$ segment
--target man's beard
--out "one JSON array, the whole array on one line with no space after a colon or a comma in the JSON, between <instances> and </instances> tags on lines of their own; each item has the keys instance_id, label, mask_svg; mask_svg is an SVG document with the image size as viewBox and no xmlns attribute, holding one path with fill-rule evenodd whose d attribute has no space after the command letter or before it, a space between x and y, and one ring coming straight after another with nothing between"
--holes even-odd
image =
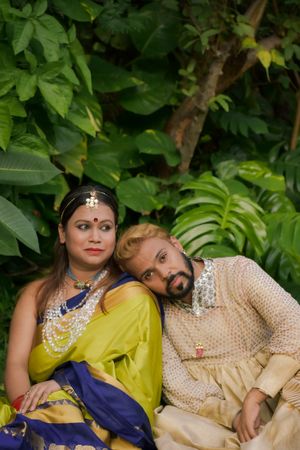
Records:
<instances>
[{"instance_id":1,"label":"man's beard","mask_svg":"<svg viewBox=\"0 0 300 450\"><path fill-rule=\"evenodd\" d=\"M187 296L193 289L194 285L194 271L192 263L189 257L188 257L183 253L181 253L185 264L188 271L187 272L181 271L171 275L168 277L167 282L166 290L167 294L165 297L170 300L180 300ZM178 276L180 276L188 281L186 285L182 282L176 287L174 292L170 283Z\"/></svg>"}]
</instances>

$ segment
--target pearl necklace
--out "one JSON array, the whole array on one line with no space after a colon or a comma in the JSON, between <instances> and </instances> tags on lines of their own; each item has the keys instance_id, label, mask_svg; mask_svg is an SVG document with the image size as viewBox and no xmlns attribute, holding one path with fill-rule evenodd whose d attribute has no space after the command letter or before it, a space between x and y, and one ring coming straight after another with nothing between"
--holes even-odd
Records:
<instances>
[{"instance_id":1,"label":"pearl necklace","mask_svg":"<svg viewBox=\"0 0 300 450\"><path fill-rule=\"evenodd\" d=\"M44 347L48 354L57 358L62 354L69 350L72 345L82 335L94 312L96 307L103 295L105 288L101 287L92 293L88 291L79 304L70 308L67 305L67 301L63 301L65 297L65 289L59 289L56 294L56 302L46 309L44 316L44 321L42 331L42 339ZM107 270L102 270L95 281L96 284L108 274ZM67 313L74 312L69 318Z\"/></svg>"}]
</instances>

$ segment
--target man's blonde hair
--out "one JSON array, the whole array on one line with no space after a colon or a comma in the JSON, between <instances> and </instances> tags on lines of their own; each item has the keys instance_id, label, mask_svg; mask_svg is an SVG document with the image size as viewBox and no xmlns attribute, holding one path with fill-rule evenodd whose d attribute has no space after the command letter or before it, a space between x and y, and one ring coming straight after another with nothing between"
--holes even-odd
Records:
<instances>
[{"instance_id":1,"label":"man's blonde hair","mask_svg":"<svg viewBox=\"0 0 300 450\"><path fill-rule=\"evenodd\" d=\"M142 244L146 239L153 238L159 238L169 240L170 236L167 230L163 228L153 224L149 223L143 223L145 224L134 225L130 227L122 234L117 243L114 255L116 261L123 270L126 269L126 262L130 260L132 257L137 255L140 248Z\"/></svg>"}]
</instances>

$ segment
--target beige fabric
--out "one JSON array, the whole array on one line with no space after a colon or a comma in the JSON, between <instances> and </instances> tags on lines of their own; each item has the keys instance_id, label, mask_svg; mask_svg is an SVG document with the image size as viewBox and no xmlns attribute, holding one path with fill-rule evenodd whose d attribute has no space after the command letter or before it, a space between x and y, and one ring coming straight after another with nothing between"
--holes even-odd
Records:
<instances>
[{"instance_id":1,"label":"beige fabric","mask_svg":"<svg viewBox=\"0 0 300 450\"><path fill-rule=\"evenodd\" d=\"M290 404L280 403L282 412L273 414L279 398L270 399L262 405L262 418L267 424L251 448L249 443L238 446L236 435L224 438L220 448L242 448L246 450L265 450L269 449L286 450L282 444L272 447L274 439L279 441L284 429L277 418L283 416L291 435L299 433L300 427L299 397L300 393L300 377L296 383L296 378L291 379L300 368L300 305L287 293L252 260L240 256L231 258L219 258L214 260L214 272L216 292L216 306L200 317L192 315L172 304L166 303L165 334L163 340L164 364L164 395L167 402L194 415L198 421L194 428L197 434L206 436L206 419L211 420L217 431L209 433L209 437L222 435L231 429L232 421L238 411L247 392L254 386L258 387L273 398L285 385L285 400L294 399ZM188 437L190 428L177 426L173 429L165 428L166 416L170 412L169 407L157 416L156 431L159 437L158 450L178 448L170 444L170 439L177 441L179 432ZM211 442L196 444L185 437L180 443L194 448L205 449L215 448ZM200 342L204 348L203 358L196 358L196 347ZM269 447L260 443L263 439L267 439ZM287 449L295 450L292 442ZM290 407L294 414L286 414ZM163 444L168 435L169 440L168 444ZM174 438L174 430L178 436Z\"/></svg>"}]
</instances>

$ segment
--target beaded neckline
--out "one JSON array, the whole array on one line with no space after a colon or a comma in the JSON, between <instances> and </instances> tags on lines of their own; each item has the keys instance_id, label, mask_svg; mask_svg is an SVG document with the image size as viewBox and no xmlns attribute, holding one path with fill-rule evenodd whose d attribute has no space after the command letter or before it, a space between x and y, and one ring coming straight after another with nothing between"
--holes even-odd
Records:
<instances>
[{"instance_id":1,"label":"beaded neckline","mask_svg":"<svg viewBox=\"0 0 300 450\"><path fill-rule=\"evenodd\" d=\"M56 293L56 302L47 308L44 314L44 319L42 331L42 339L45 350L52 356L59 358L61 354L65 353L83 333L93 314L97 305L101 299L105 291L105 287L101 287L93 291L88 290L79 303L72 306L68 305L66 300L64 302L65 293L63 289L59 289ZM107 270L102 270L95 281L95 284L107 276ZM73 314L68 315L70 312Z\"/></svg>"},{"instance_id":2,"label":"beaded neckline","mask_svg":"<svg viewBox=\"0 0 300 450\"><path fill-rule=\"evenodd\" d=\"M196 316L200 316L206 313L215 306L216 299L216 295L214 275L214 264L212 259L200 259L204 262L204 267L199 277L195 280L194 284L194 288L192 294L192 305L191 305L180 300L176 300L174 303L179 307Z\"/></svg>"}]
</instances>

